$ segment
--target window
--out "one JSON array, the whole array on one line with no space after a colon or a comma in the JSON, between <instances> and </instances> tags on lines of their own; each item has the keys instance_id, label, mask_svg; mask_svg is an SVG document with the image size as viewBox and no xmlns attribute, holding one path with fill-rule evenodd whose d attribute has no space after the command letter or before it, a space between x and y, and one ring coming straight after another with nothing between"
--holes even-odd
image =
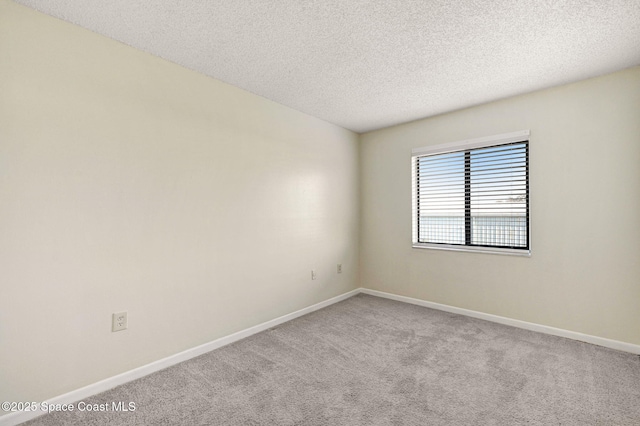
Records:
<instances>
[{"instance_id":1,"label":"window","mask_svg":"<svg viewBox=\"0 0 640 426\"><path fill-rule=\"evenodd\" d=\"M530 255L529 196L529 130L443 145L414 149L412 153L413 199L413 247L430 248Z\"/></svg>"}]
</instances>

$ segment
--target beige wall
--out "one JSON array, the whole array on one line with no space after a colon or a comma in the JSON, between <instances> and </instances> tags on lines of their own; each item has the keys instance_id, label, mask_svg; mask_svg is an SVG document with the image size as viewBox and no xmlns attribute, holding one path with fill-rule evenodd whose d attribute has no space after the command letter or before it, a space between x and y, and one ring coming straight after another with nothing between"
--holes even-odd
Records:
<instances>
[{"instance_id":1,"label":"beige wall","mask_svg":"<svg viewBox=\"0 0 640 426\"><path fill-rule=\"evenodd\" d=\"M358 142L356 134L5 0L0 2L0 401L41 401L357 288L358 209ZM129 313L129 330L111 334L111 313L123 310ZM318 270L318 280L310 281L310 269ZM336 274L336 263L343 263L343 274Z\"/></svg>"},{"instance_id":2,"label":"beige wall","mask_svg":"<svg viewBox=\"0 0 640 426\"><path fill-rule=\"evenodd\" d=\"M607 76L521 96L365 134L361 139L361 286L373 289L636 344L640 342L640 67ZM411 249L410 155L413 148L509 132L530 129L530 167L532 256L528 258L511 256L417 249Z\"/></svg>"}]
</instances>

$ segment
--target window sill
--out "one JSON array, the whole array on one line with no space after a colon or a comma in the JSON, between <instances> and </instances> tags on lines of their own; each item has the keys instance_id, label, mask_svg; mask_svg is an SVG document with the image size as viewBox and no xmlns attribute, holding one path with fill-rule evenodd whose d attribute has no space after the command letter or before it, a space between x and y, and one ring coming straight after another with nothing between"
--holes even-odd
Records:
<instances>
[{"instance_id":1,"label":"window sill","mask_svg":"<svg viewBox=\"0 0 640 426\"><path fill-rule=\"evenodd\" d=\"M463 246L452 245L436 244L415 243L411 246L414 248L424 249L443 250L450 251L471 252L487 254L492 254L507 255L525 257L531 257L531 250L511 249L481 247Z\"/></svg>"}]
</instances>

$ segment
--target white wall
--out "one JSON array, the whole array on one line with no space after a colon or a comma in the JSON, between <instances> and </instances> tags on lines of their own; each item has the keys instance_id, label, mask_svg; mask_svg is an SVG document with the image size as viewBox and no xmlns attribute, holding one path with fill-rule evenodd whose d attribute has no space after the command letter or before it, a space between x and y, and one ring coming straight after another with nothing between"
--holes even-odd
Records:
<instances>
[{"instance_id":1,"label":"white wall","mask_svg":"<svg viewBox=\"0 0 640 426\"><path fill-rule=\"evenodd\" d=\"M358 135L348 131L8 1L0 0L0 401L41 401L352 290L357 287L358 231ZM129 311L129 330L116 333L110 332L112 312ZM310 269L318 270L318 280L310 281ZM336 274L336 263L343 263L343 274Z\"/></svg>"},{"instance_id":2,"label":"white wall","mask_svg":"<svg viewBox=\"0 0 640 426\"><path fill-rule=\"evenodd\" d=\"M361 285L368 288L636 344L640 342L640 67L602 77L525 95L365 134L361 138ZM411 230L410 157L412 148L510 132L530 129L530 169L532 256L528 258L510 256L417 249L411 249Z\"/></svg>"}]
</instances>

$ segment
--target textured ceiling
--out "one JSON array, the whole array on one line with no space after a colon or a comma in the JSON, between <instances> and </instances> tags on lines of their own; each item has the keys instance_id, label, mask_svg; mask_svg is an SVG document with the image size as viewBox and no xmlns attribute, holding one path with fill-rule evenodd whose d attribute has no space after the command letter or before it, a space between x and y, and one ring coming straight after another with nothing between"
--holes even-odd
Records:
<instances>
[{"instance_id":1,"label":"textured ceiling","mask_svg":"<svg viewBox=\"0 0 640 426\"><path fill-rule=\"evenodd\" d=\"M73 23L293 108L357 132L363 132L539 89L584 79L640 64L640 0L387 0L216 0L17 0L22 4Z\"/></svg>"}]
</instances>

